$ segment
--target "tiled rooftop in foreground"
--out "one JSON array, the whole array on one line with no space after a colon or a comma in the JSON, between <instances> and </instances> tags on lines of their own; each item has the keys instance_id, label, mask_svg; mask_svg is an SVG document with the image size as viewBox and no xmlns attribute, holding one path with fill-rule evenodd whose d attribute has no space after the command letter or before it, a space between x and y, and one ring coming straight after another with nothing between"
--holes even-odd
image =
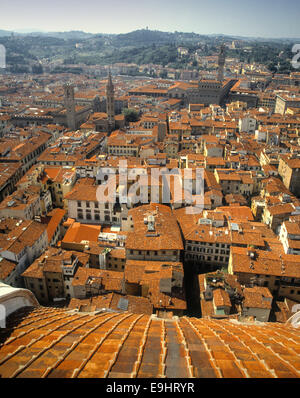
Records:
<instances>
[{"instance_id":1,"label":"tiled rooftop in foreground","mask_svg":"<svg viewBox=\"0 0 300 398\"><path fill-rule=\"evenodd\" d=\"M183 318L163 319L148 315L113 312L86 313L63 309L40 307L22 307L7 318L6 329L0 329L0 374L2 378L18 377L45 378L161 378L300 378L300 331L290 324L268 323L239 323L234 320Z\"/></svg>"}]
</instances>

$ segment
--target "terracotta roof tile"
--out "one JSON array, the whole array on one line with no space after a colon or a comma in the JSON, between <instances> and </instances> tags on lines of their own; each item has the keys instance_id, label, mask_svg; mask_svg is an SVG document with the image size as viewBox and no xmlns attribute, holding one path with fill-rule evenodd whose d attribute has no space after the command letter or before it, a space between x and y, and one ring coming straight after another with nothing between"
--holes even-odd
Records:
<instances>
[{"instance_id":1,"label":"terracotta roof tile","mask_svg":"<svg viewBox=\"0 0 300 398\"><path fill-rule=\"evenodd\" d=\"M6 334L0 333L0 373L2 377L45 377L68 378L73 377L90 378L116 377L120 378L137 377L202 377L223 378L260 377L266 378L277 377L300 377L300 338L298 330L289 325L273 323L241 323L236 321L189 318L185 317L166 320L151 316L139 314L108 312L89 314L76 313L69 310L40 307L36 308L25 308L11 315L7 320Z\"/></svg>"}]
</instances>

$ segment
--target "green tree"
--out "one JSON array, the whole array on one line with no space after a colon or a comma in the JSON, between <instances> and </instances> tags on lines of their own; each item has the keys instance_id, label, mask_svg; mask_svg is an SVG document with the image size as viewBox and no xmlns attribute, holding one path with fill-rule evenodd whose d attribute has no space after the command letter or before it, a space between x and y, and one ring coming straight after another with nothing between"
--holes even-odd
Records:
<instances>
[{"instance_id":1,"label":"green tree","mask_svg":"<svg viewBox=\"0 0 300 398\"><path fill-rule=\"evenodd\" d=\"M133 122L137 122L139 120L139 116L138 112L134 109L127 108L129 109L123 109L123 114L125 117L125 121L126 123Z\"/></svg>"}]
</instances>

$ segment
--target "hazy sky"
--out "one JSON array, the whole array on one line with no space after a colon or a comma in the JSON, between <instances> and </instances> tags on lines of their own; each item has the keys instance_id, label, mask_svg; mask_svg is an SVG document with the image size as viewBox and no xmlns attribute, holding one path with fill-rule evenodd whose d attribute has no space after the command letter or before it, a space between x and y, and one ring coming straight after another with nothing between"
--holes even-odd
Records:
<instances>
[{"instance_id":1,"label":"hazy sky","mask_svg":"<svg viewBox=\"0 0 300 398\"><path fill-rule=\"evenodd\" d=\"M1 1L0 10L0 29L11 30L24 30L59 31L80 30L93 33L124 33L148 27L152 30L193 32L203 34L225 34L268 37L300 37L300 0L294 0L53 0L49 1L37 0L12 0L8 1Z\"/></svg>"}]
</instances>

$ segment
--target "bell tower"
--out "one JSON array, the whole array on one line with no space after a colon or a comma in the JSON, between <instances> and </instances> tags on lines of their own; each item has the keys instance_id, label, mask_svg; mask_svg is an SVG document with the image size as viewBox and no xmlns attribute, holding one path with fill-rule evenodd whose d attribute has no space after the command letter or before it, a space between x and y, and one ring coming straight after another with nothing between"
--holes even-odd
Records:
<instances>
[{"instance_id":1,"label":"bell tower","mask_svg":"<svg viewBox=\"0 0 300 398\"><path fill-rule=\"evenodd\" d=\"M115 118L114 99L114 86L112 82L112 80L111 71L109 70L108 80L106 88L106 105L108 120L109 130L110 132L114 129L115 125Z\"/></svg>"}]
</instances>

